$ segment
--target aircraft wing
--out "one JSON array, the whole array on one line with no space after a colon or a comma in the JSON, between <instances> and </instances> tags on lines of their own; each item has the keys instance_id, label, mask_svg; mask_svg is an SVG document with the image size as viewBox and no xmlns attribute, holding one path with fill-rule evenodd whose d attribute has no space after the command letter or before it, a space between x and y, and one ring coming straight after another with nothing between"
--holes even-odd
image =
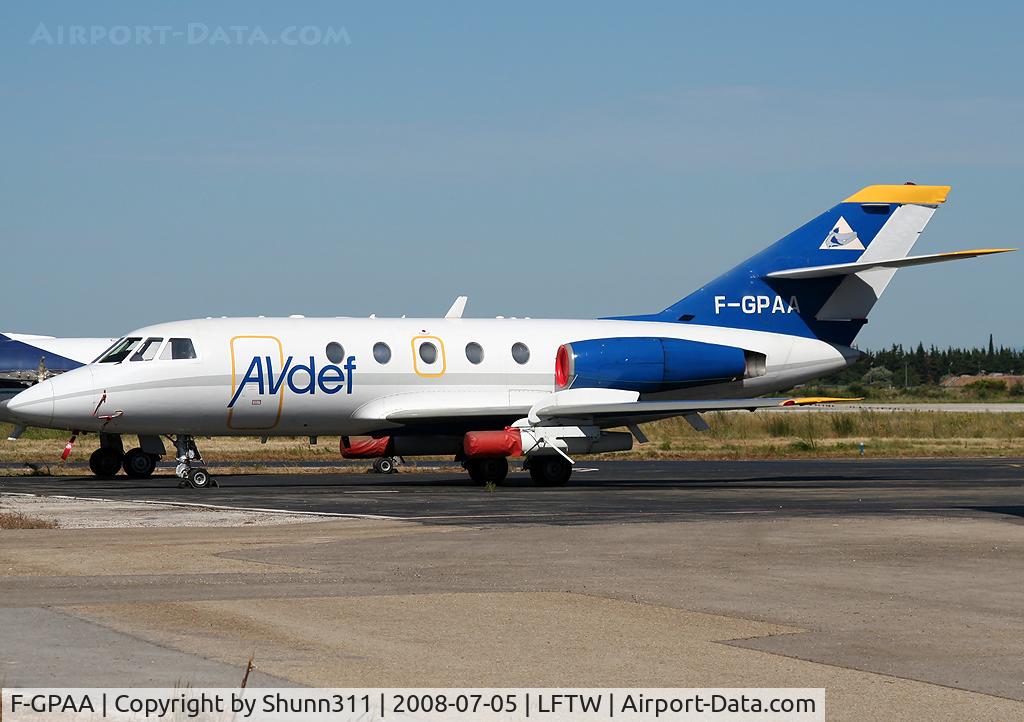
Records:
<instances>
[{"instance_id":1,"label":"aircraft wing","mask_svg":"<svg viewBox=\"0 0 1024 722\"><path fill-rule=\"evenodd\" d=\"M573 389L553 393L534 404L527 417L533 425L556 425L570 422L606 426L625 425L678 416L687 416L714 411L743 410L752 411L768 408L792 408L815 404L852 400L829 397L785 398L706 399L698 400L639 400L639 392L606 389Z\"/></svg>"},{"instance_id":2,"label":"aircraft wing","mask_svg":"<svg viewBox=\"0 0 1024 722\"><path fill-rule=\"evenodd\" d=\"M851 400L827 397L799 398L765 398L686 400L640 400L639 392L611 389L571 389L547 394L537 393L522 397L519 403L511 403L506 392L471 392L444 394L433 392L419 392L399 394L372 401L356 412L356 418L382 420L398 424L424 423L458 419L468 421L474 418L526 418L532 425L556 425L568 422L606 427L638 423L676 416L687 416L713 411L742 410L754 411L758 409L788 407Z\"/></svg>"},{"instance_id":3,"label":"aircraft wing","mask_svg":"<svg viewBox=\"0 0 1024 722\"><path fill-rule=\"evenodd\" d=\"M353 414L354 418L367 420L386 421L398 424L430 422L446 419L468 419L498 416L520 418L526 416L535 401L545 395L542 391L513 401L508 391L420 391L395 394L374 399L361 407Z\"/></svg>"}]
</instances>

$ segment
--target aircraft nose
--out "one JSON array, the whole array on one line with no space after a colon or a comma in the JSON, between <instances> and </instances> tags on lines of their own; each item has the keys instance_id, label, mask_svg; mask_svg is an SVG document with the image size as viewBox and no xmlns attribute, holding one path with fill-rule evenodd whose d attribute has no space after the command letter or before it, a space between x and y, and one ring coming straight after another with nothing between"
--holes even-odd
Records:
<instances>
[{"instance_id":1,"label":"aircraft nose","mask_svg":"<svg viewBox=\"0 0 1024 722\"><path fill-rule=\"evenodd\" d=\"M54 386L52 380L46 380L29 387L15 396L8 402L7 411L16 418L33 425L46 426L52 422L54 411Z\"/></svg>"}]
</instances>

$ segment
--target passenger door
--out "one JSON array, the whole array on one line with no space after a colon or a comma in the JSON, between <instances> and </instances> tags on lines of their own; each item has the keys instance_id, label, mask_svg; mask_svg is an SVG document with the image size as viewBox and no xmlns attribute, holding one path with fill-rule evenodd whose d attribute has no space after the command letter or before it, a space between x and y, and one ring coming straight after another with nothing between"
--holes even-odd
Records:
<instances>
[{"instance_id":1,"label":"passenger door","mask_svg":"<svg viewBox=\"0 0 1024 722\"><path fill-rule=\"evenodd\" d=\"M238 336L231 339L231 394L229 399L234 400L228 410L227 427L234 430L267 430L275 428L280 420L283 409L284 392L286 385L280 377L284 372L285 358L280 340L272 336ZM271 392L272 383L277 385L276 394ZM238 387L249 378L240 392ZM258 376L262 383L255 381Z\"/></svg>"}]
</instances>

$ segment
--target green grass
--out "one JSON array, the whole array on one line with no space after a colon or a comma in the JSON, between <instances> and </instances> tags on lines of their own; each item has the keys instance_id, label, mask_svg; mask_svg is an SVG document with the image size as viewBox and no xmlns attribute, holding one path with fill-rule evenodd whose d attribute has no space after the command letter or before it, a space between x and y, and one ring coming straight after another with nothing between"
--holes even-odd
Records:
<instances>
[{"instance_id":1,"label":"green grass","mask_svg":"<svg viewBox=\"0 0 1024 722\"><path fill-rule=\"evenodd\" d=\"M711 430L700 434L680 417L643 425L651 444L636 445L631 453L608 455L602 458L655 458L736 459L751 458L848 457L863 456L1002 457L1024 457L1024 413L949 412L860 410L845 412L792 410L788 411L736 412L716 412L705 415ZM230 464L240 473L267 470L266 461L289 461L301 468L303 460L341 461L336 439L323 437L318 445L310 446L306 437L276 438L263 445L254 437L221 437L199 440L205 457L213 463ZM80 473L57 462L67 435L61 432L33 430L17 442L0 441L0 461L43 465L55 474ZM97 446L95 435L81 436L70 460L83 463ZM0 469L0 476L30 474L29 468ZM438 460L451 463L450 457ZM135 440L129 436L126 446Z\"/></svg>"},{"instance_id":2,"label":"green grass","mask_svg":"<svg viewBox=\"0 0 1024 722\"><path fill-rule=\"evenodd\" d=\"M626 455L638 458L776 458L812 456L845 457L860 456L863 443L865 456L1024 456L1024 413L898 411L894 412L865 410L845 412L779 411L753 413L745 412L721 412L706 415L711 431L701 435L680 419L669 419L645 425L644 430L653 443L636 447Z\"/></svg>"}]
</instances>

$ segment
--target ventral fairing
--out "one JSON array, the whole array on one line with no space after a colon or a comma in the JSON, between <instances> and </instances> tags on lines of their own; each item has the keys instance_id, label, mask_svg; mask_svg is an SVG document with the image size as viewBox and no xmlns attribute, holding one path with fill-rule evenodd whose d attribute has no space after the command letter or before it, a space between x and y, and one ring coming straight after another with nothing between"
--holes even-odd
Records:
<instances>
[{"instance_id":1,"label":"ventral fairing","mask_svg":"<svg viewBox=\"0 0 1024 722\"><path fill-rule=\"evenodd\" d=\"M702 412L786 406L819 400L762 398L854 363L860 354L851 345L899 268L999 253L1007 248L912 256L911 250L950 188L907 184L868 186L663 311L595 320L463 319L464 298L443 318L222 318L158 324L128 334L94 363L37 384L10 401L9 410L27 422L101 434L101 446L91 461L95 473L111 476L124 462L120 435L139 435L141 447L128 453L153 457L162 452L161 435L174 438L179 475L196 487L211 483L193 439L200 436L340 435L343 456L388 459L397 455L448 454L463 462L474 480L498 482L507 474L509 457L520 457L538 484L565 484L577 455L630 449L634 440L644 441L638 423L681 415L696 428L705 428Z\"/></svg>"}]
</instances>

